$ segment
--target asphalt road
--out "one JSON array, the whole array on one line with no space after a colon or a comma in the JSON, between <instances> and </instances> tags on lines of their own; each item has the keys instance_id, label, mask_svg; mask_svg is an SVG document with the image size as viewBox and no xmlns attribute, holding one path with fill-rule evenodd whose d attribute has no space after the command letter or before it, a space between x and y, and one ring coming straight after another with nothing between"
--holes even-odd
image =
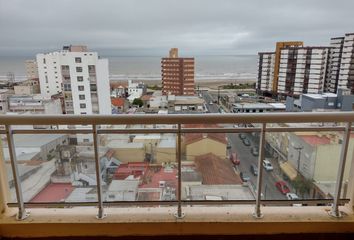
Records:
<instances>
[{"instance_id":1,"label":"asphalt road","mask_svg":"<svg viewBox=\"0 0 354 240\"><path fill-rule=\"evenodd\" d=\"M258 147L257 143L255 143L254 138L249 133L245 134L247 138L251 141L251 146L245 146L239 136L240 135L235 133L231 133L226 135L227 136L231 145L231 152L236 152L240 161L240 165L236 167L237 171L242 172L246 174L250 177L250 181L255 187L257 182L257 176L255 176L251 173L250 168L252 163L258 166L258 157L251 155L251 147ZM263 199L276 200L286 199L285 195L279 192L275 186L275 182L281 180L275 173L274 171L266 171L262 166L263 176L263 182L262 187ZM219 106L215 103L209 104L211 101L218 100L211 96L208 92L202 92L203 96L206 102L207 107L210 113L218 113Z\"/></svg>"}]
</instances>

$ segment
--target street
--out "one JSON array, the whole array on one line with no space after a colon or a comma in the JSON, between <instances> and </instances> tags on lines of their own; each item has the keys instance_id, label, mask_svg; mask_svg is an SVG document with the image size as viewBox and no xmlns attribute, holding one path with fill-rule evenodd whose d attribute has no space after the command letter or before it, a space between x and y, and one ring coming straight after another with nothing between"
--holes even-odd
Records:
<instances>
[{"instance_id":1,"label":"street","mask_svg":"<svg viewBox=\"0 0 354 240\"><path fill-rule=\"evenodd\" d=\"M238 157L240 161L240 165L237 166L237 171L242 172L246 174L250 177L250 181L255 188L257 183L257 176L255 176L251 173L250 168L251 164L258 165L258 157L252 155L251 150L252 147L258 147L258 141L254 141L254 137L249 133L244 133L247 139L251 142L251 146L245 146L240 138L238 133L228 133L227 136L229 142L231 146L230 152L236 152ZM275 186L275 181L283 180L276 175L274 171L267 171L261 166L263 173L263 180L262 189L263 199L272 200L281 200L286 198ZM218 113L219 108L218 104L208 104L218 99L213 98L208 92L203 92L203 97L207 104L208 109L210 113Z\"/></svg>"}]
</instances>

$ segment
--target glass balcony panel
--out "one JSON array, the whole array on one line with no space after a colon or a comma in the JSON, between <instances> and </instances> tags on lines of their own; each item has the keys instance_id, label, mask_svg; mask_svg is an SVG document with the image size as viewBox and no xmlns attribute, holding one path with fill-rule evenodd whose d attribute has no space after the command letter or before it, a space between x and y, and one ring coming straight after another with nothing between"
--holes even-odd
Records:
<instances>
[{"instance_id":1,"label":"glass balcony panel","mask_svg":"<svg viewBox=\"0 0 354 240\"><path fill-rule=\"evenodd\" d=\"M85 202L92 202L97 201L96 179L95 168L94 151L91 134L44 134L14 134L14 140L17 162L20 174L23 199L25 203L62 203ZM12 196L15 193L11 191Z\"/></svg>"},{"instance_id":2,"label":"glass balcony panel","mask_svg":"<svg viewBox=\"0 0 354 240\"><path fill-rule=\"evenodd\" d=\"M175 201L177 197L178 177L177 157L176 153L177 135L170 133L125 133L120 134L99 134L102 139L99 146L100 152L105 153L103 165L107 166L104 173L101 165L101 174L105 176L104 178L107 185L103 189L104 201L112 202L123 201ZM158 128L150 128L144 125L121 125L119 129L117 125L113 128L123 130L139 130L160 129Z\"/></svg>"},{"instance_id":3,"label":"glass balcony panel","mask_svg":"<svg viewBox=\"0 0 354 240\"><path fill-rule=\"evenodd\" d=\"M333 199L336 182L341 150L343 141L343 132L339 131L321 131L311 130L313 131L285 132L267 132L266 135L265 159L271 163L273 169L268 169L263 165L263 170L264 180L262 186L263 199L270 200L314 200ZM296 126L300 127L332 127L334 123L323 123L319 124L309 123L304 123L300 124L269 124L273 127L285 126L294 127ZM351 156L353 150L349 148L348 154ZM336 126L344 126L341 123Z\"/></svg>"}]
</instances>

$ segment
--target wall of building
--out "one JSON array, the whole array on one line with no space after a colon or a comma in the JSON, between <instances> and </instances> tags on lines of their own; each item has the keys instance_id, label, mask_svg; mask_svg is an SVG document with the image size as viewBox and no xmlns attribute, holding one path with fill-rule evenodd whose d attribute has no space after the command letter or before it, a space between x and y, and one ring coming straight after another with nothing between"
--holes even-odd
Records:
<instances>
[{"instance_id":1,"label":"wall of building","mask_svg":"<svg viewBox=\"0 0 354 240\"><path fill-rule=\"evenodd\" d=\"M226 158L226 144L216 141L213 140L209 138L205 138L199 141L186 145L186 160L189 161L194 161L195 157L198 156L209 153L212 153L219 157L223 159Z\"/></svg>"},{"instance_id":2,"label":"wall of building","mask_svg":"<svg viewBox=\"0 0 354 240\"><path fill-rule=\"evenodd\" d=\"M318 145L316 153L316 161L314 175L314 179L316 182L327 181L331 181L335 182L337 178L337 173L339 165L341 148L342 148L342 144L333 144L329 145ZM350 139L347 155L346 166L344 174L344 181L349 178L349 174L350 166L354 150L354 139Z\"/></svg>"},{"instance_id":3,"label":"wall of building","mask_svg":"<svg viewBox=\"0 0 354 240\"><path fill-rule=\"evenodd\" d=\"M114 158L115 158L124 163L133 162L140 162L144 161L145 157L145 150L142 148L112 148L114 151Z\"/></svg>"},{"instance_id":4,"label":"wall of building","mask_svg":"<svg viewBox=\"0 0 354 240\"><path fill-rule=\"evenodd\" d=\"M176 162L176 148L161 148L157 147L156 150L156 163L172 162Z\"/></svg>"}]
</instances>

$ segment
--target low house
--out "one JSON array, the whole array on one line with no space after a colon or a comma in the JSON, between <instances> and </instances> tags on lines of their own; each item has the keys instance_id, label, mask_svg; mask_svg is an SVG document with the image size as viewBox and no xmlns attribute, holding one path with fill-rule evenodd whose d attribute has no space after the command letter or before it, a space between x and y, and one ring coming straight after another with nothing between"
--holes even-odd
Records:
<instances>
[{"instance_id":1,"label":"low house","mask_svg":"<svg viewBox=\"0 0 354 240\"><path fill-rule=\"evenodd\" d=\"M227 138L225 133L188 133L184 135L183 146L183 151L185 154L185 159L188 161L194 161L195 157L209 153L212 153L220 158L225 159L227 155ZM212 125L194 124L189 124L184 127L190 128L194 128L213 127Z\"/></svg>"}]
</instances>

